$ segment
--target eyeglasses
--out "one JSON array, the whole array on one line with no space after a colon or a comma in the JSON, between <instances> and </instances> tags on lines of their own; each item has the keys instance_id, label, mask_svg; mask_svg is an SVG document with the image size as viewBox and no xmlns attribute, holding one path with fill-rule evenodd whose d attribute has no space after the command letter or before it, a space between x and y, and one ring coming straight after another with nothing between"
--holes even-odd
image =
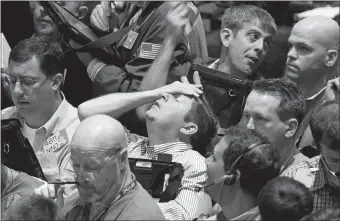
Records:
<instances>
[{"instance_id":1,"label":"eyeglasses","mask_svg":"<svg viewBox=\"0 0 340 221\"><path fill-rule=\"evenodd\" d=\"M21 90L24 92L30 91L33 87L39 80L35 80L24 78L22 79L7 75L7 76L4 77L6 83L10 85L11 86L15 86L17 82L19 82ZM47 79L46 77L43 82Z\"/></svg>"},{"instance_id":2,"label":"eyeglasses","mask_svg":"<svg viewBox=\"0 0 340 221\"><path fill-rule=\"evenodd\" d=\"M125 149L119 149L115 151L114 152L104 163L96 172L75 172L75 173L78 185L79 185L85 188L89 188L91 187L91 183L96 179L98 175L106 164L115 156L119 156L123 154L123 153L128 150L124 148ZM79 178L81 178L81 181L86 181L84 182L79 182Z\"/></svg>"}]
</instances>

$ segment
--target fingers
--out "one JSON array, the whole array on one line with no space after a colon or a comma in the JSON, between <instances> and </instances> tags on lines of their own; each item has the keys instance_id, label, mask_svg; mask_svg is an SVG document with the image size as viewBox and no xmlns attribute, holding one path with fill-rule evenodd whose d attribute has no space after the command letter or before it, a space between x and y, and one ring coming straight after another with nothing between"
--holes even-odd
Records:
<instances>
[{"instance_id":1,"label":"fingers","mask_svg":"<svg viewBox=\"0 0 340 221\"><path fill-rule=\"evenodd\" d=\"M180 79L182 83L194 86L194 87L200 91L202 91L202 87L201 83L200 78L197 71L194 74L193 78L194 84L192 84L189 82L187 77L186 76L182 76Z\"/></svg>"},{"instance_id":2,"label":"fingers","mask_svg":"<svg viewBox=\"0 0 340 221\"><path fill-rule=\"evenodd\" d=\"M6 74L7 74L7 68L5 67L1 67L1 75Z\"/></svg>"},{"instance_id":3,"label":"fingers","mask_svg":"<svg viewBox=\"0 0 340 221\"><path fill-rule=\"evenodd\" d=\"M66 187L62 186L58 189L57 194L57 204L59 208L63 208L64 204L64 194L65 188Z\"/></svg>"},{"instance_id":4,"label":"fingers","mask_svg":"<svg viewBox=\"0 0 340 221\"><path fill-rule=\"evenodd\" d=\"M4 81L6 80L7 74L3 73L1 73L1 80Z\"/></svg>"},{"instance_id":5,"label":"fingers","mask_svg":"<svg viewBox=\"0 0 340 221\"><path fill-rule=\"evenodd\" d=\"M190 84L186 76L182 76L180 79L182 83L189 84Z\"/></svg>"},{"instance_id":6,"label":"fingers","mask_svg":"<svg viewBox=\"0 0 340 221\"><path fill-rule=\"evenodd\" d=\"M108 1L101 1L101 5L104 13L106 16L110 16L111 11L110 2Z\"/></svg>"},{"instance_id":7,"label":"fingers","mask_svg":"<svg viewBox=\"0 0 340 221\"><path fill-rule=\"evenodd\" d=\"M193 76L193 80L194 84L198 85L202 85L201 80L199 74L199 72L197 71L195 71Z\"/></svg>"},{"instance_id":8,"label":"fingers","mask_svg":"<svg viewBox=\"0 0 340 221\"><path fill-rule=\"evenodd\" d=\"M33 194L35 195L39 195L45 197L45 198L56 199L56 202L59 208L63 208L64 204L64 198L65 186L50 184L46 183L41 186L35 189L34 188Z\"/></svg>"},{"instance_id":9,"label":"fingers","mask_svg":"<svg viewBox=\"0 0 340 221\"><path fill-rule=\"evenodd\" d=\"M177 34L184 30L188 26L189 22L188 16L189 14L189 10L187 6L185 4L182 3L178 4L173 4L176 5L173 9L169 11L166 17L167 20L174 30L174 31L171 32L171 34Z\"/></svg>"},{"instance_id":10,"label":"fingers","mask_svg":"<svg viewBox=\"0 0 340 221\"><path fill-rule=\"evenodd\" d=\"M340 95L340 90L339 83L340 77L333 79L328 81L327 83L327 87L326 87L324 95L323 102L330 101L338 100Z\"/></svg>"},{"instance_id":11,"label":"fingers","mask_svg":"<svg viewBox=\"0 0 340 221\"><path fill-rule=\"evenodd\" d=\"M103 31L107 31L109 29L109 25L110 9L109 2L102 2L102 3L96 6L93 11L90 17L90 21L92 26Z\"/></svg>"},{"instance_id":12,"label":"fingers","mask_svg":"<svg viewBox=\"0 0 340 221\"><path fill-rule=\"evenodd\" d=\"M56 197L55 191L56 193L55 186L52 184L50 184L46 183L41 186L35 189L34 188L33 194L38 195L44 196L44 197L48 198L52 198L52 199Z\"/></svg>"},{"instance_id":13,"label":"fingers","mask_svg":"<svg viewBox=\"0 0 340 221\"><path fill-rule=\"evenodd\" d=\"M340 89L340 77L338 77L334 79L329 81L330 87L334 90L339 91Z\"/></svg>"},{"instance_id":14,"label":"fingers","mask_svg":"<svg viewBox=\"0 0 340 221\"><path fill-rule=\"evenodd\" d=\"M47 187L48 191L47 189L50 198L55 198L56 196L56 192L55 185L52 185L48 184Z\"/></svg>"},{"instance_id":15,"label":"fingers","mask_svg":"<svg viewBox=\"0 0 340 221\"><path fill-rule=\"evenodd\" d=\"M184 82L178 84L178 92L186 95L190 95L192 96L199 97L203 92L201 85L194 85L189 83L186 77L183 77Z\"/></svg>"},{"instance_id":16,"label":"fingers","mask_svg":"<svg viewBox=\"0 0 340 221\"><path fill-rule=\"evenodd\" d=\"M174 20L179 23L177 25L181 26L185 25L188 21L188 20L187 16L189 11L188 12L188 8L183 4L180 4L180 5L176 7L174 11L173 10L172 14L175 18Z\"/></svg>"}]
</instances>

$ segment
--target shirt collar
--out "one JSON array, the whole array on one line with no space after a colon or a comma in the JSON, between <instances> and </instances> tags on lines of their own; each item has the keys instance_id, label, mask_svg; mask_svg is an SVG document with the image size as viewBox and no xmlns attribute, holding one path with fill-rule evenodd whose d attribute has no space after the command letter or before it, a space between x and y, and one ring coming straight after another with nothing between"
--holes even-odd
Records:
<instances>
[{"instance_id":1,"label":"shirt collar","mask_svg":"<svg viewBox=\"0 0 340 221\"><path fill-rule=\"evenodd\" d=\"M217 70L219 61L219 59L216 60L211 64L207 67L211 69Z\"/></svg>"},{"instance_id":2,"label":"shirt collar","mask_svg":"<svg viewBox=\"0 0 340 221\"><path fill-rule=\"evenodd\" d=\"M192 147L190 144L182 142L171 142L173 143L168 143L157 145L148 148L153 148L155 153L171 154L183 152L192 149Z\"/></svg>"},{"instance_id":3,"label":"shirt collar","mask_svg":"<svg viewBox=\"0 0 340 221\"><path fill-rule=\"evenodd\" d=\"M295 158L294 158L297 154L301 154L300 153L296 147L296 145L292 145L294 146L291 146L289 150L292 150L288 152L290 153L287 153L286 158L281 164L280 173L281 173L285 170L290 166L293 165Z\"/></svg>"},{"instance_id":4,"label":"shirt collar","mask_svg":"<svg viewBox=\"0 0 340 221\"><path fill-rule=\"evenodd\" d=\"M321 156L317 161L318 169L315 173L315 179L313 184L310 189L311 191L315 191L319 190L324 187L327 182L326 183L326 178L324 173L323 168L321 164Z\"/></svg>"},{"instance_id":5,"label":"shirt collar","mask_svg":"<svg viewBox=\"0 0 340 221\"><path fill-rule=\"evenodd\" d=\"M62 101L58 108L52 116L48 122L46 122L44 126L47 131L50 135L52 133L54 134L58 129L60 124L67 114L68 108L70 105L66 99L63 93L62 94L63 99Z\"/></svg>"},{"instance_id":6,"label":"shirt collar","mask_svg":"<svg viewBox=\"0 0 340 221\"><path fill-rule=\"evenodd\" d=\"M258 220L257 217L259 217L260 214L259 209L258 207L255 207L242 214L232 219L231 220L231 221L244 220Z\"/></svg>"},{"instance_id":7,"label":"shirt collar","mask_svg":"<svg viewBox=\"0 0 340 221\"><path fill-rule=\"evenodd\" d=\"M39 128L38 129L38 130L45 129L47 132L47 134L54 134L57 130L60 124L67 114L68 108L70 105L66 99L63 93L61 91L62 96L62 100L63 99L61 103L50 119L42 126ZM18 115L23 122L25 123L24 119Z\"/></svg>"},{"instance_id":8,"label":"shirt collar","mask_svg":"<svg viewBox=\"0 0 340 221\"><path fill-rule=\"evenodd\" d=\"M323 93L327 87L326 85L325 87L324 87L319 91L317 93L306 99L304 100L309 101L311 101L317 99L318 98L323 96L321 95L325 94Z\"/></svg>"}]
</instances>

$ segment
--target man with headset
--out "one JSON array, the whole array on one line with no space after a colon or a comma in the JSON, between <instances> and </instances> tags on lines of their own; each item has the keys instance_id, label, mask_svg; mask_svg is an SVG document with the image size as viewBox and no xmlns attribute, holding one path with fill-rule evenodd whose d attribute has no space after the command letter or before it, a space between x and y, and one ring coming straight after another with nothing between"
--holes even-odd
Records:
<instances>
[{"instance_id":1,"label":"man with headset","mask_svg":"<svg viewBox=\"0 0 340 221\"><path fill-rule=\"evenodd\" d=\"M208 185L204 187L214 201L222 208L214 214L214 210L209 214L202 214L198 217L204 219L208 217L212 218L216 214L216 220L246 220L255 218L259 215L257 207L257 197L262 187L270 180L279 175L278 159L278 155L274 148L262 137L255 132L242 127L237 126L227 130L226 134L215 147L213 155L206 160L208 179L207 181Z\"/></svg>"}]
</instances>

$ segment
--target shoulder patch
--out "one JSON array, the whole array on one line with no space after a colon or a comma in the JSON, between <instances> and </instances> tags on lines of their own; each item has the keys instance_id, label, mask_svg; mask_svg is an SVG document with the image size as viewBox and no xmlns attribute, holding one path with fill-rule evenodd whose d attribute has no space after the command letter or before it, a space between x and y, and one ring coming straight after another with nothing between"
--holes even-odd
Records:
<instances>
[{"instance_id":1,"label":"shoulder patch","mask_svg":"<svg viewBox=\"0 0 340 221\"><path fill-rule=\"evenodd\" d=\"M146 42L142 42L141 47L140 45L139 57L141 58L154 60L157 55L159 50L160 50L161 45L159 44L155 44Z\"/></svg>"}]
</instances>

